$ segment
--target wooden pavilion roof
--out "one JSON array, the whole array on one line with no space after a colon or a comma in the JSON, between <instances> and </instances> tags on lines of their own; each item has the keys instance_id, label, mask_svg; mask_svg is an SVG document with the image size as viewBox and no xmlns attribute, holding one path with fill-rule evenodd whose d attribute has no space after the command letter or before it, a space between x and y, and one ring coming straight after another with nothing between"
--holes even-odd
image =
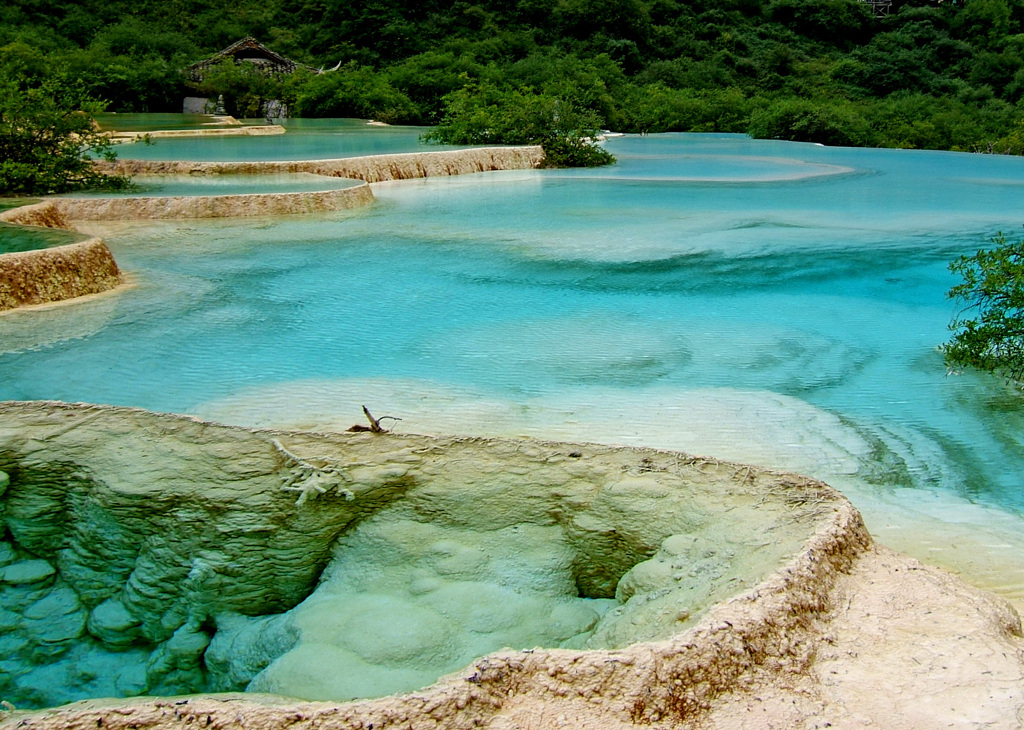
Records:
<instances>
[{"instance_id":1,"label":"wooden pavilion roof","mask_svg":"<svg viewBox=\"0 0 1024 730\"><path fill-rule=\"evenodd\" d=\"M291 60L271 50L252 37L247 37L237 42L208 58L191 65L185 71L189 78L194 81L201 81L205 71L229 57L237 63L248 62L268 74L290 74L301 68L306 68L315 72L312 68Z\"/></svg>"}]
</instances>

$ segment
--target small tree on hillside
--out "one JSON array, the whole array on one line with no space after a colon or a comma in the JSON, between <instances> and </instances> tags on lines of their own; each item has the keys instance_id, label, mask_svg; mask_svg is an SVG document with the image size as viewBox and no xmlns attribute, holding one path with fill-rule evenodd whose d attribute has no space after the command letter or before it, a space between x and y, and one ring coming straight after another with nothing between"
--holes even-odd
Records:
<instances>
[{"instance_id":1,"label":"small tree on hillside","mask_svg":"<svg viewBox=\"0 0 1024 730\"><path fill-rule=\"evenodd\" d=\"M59 193L86 188L124 188L129 182L128 178L101 174L93 165L94 159L113 160L116 156L109 139L97 130L93 116L103 108L102 103L91 98L80 81L72 80L65 72L59 71L32 81L8 77L0 79L0 194L40 194Z\"/></svg>"},{"instance_id":2,"label":"small tree on hillside","mask_svg":"<svg viewBox=\"0 0 1024 730\"><path fill-rule=\"evenodd\" d=\"M956 334L941 349L948 364L954 368L972 367L1005 375L1018 384L1024 383L1024 242L1011 243L1000 233L993 241L995 248L978 251L975 255L961 257L950 264L950 270L963 278L963 282L950 289L947 296L965 305L949 325Z\"/></svg>"}]
</instances>

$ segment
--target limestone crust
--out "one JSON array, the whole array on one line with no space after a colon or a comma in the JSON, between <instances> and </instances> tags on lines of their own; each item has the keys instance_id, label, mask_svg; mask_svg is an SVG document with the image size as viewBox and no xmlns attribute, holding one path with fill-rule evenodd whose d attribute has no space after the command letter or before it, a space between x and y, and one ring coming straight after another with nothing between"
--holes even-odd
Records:
<instances>
[{"instance_id":1,"label":"limestone crust","mask_svg":"<svg viewBox=\"0 0 1024 730\"><path fill-rule=\"evenodd\" d=\"M125 175L148 174L249 174L306 173L363 180L369 183L500 170L535 169L543 163L543 149L539 146L522 147L504 147L394 154L320 160L248 162L214 162L123 160L99 166L102 170Z\"/></svg>"},{"instance_id":2,"label":"limestone crust","mask_svg":"<svg viewBox=\"0 0 1024 730\"><path fill-rule=\"evenodd\" d=\"M371 205L374 199L369 186L365 184L350 188L322 191L197 196L53 198L50 203L65 217L74 221L98 221L214 218L304 214L343 210Z\"/></svg>"},{"instance_id":3,"label":"limestone crust","mask_svg":"<svg viewBox=\"0 0 1024 730\"><path fill-rule=\"evenodd\" d=\"M536 654L610 670L604 659L656 642L710 630L715 647L745 646L738 624L775 635L752 618L705 625L723 601L757 604L766 598L813 613L827 604L812 576L841 570L869 541L857 514L838 493L812 480L667 452L499 439L435 438L399 434L278 432L230 427L135 409L44 402L0 404L0 467L10 478L0 517L14 561L2 571L36 560L41 582L12 584L0 595L1 607L29 617L8 634L10 665L0 691L44 705L77 698L54 691L62 683L35 684L38 672L69 672L81 663L109 666L95 675L93 692L170 693L249 688L315 698L344 698L414 689L502 647L560 646ZM723 658L731 673L760 660L743 649L738 657ZM499 682L520 682L521 660L516 653ZM491 657L472 670L487 676L509 660ZM47 636L33 623L44 616L61 617Z\"/></svg>"}]
</instances>

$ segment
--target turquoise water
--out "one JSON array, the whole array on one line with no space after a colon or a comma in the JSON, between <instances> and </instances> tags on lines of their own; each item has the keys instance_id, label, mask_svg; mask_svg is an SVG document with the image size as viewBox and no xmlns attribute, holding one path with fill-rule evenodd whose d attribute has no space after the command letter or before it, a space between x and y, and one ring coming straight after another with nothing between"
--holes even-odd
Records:
<instances>
[{"instance_id":1,"label":"turquoise water","mask_svg":"<svg viewBox=\"0 0 1024 730\"><path fill-rule=\"evenodd\" d=\"M7 223L0 222L0 254L27 251L64 245L83 240L85 236L74 232L52 229L28 228Z\"/></svg>"},{"instance_id":2,"label":"turquoise water","mask_svg":"<svg viewBox=\"0 0 1024 730\"><path fill-rule=\"evenodd\" d=\"M451 147L424 144L420 138L427 128L404 126L377 126L367 124L366 120L348 119L286 119L274 121L287 129L286 134L255 137L215 137L157 138L149 145L139 143L119 145L116 150L121 159L216 161L245 161L322 159L451 149Z\"/></svg>"},{"instance_id":3,"label":"turquoise water","mask_svg":"<svg viewBox=\"0 0 1024 730\"><path fill-rule=\"evenodd\" d=\"M130 132L145 132L161 130L181 130L186 129L221 128L232 125L222 124L217 116L202 114L151 113L116 113L109 112L96 114L96 120L102 130L107 131Z\"/></svg>"},{"instance_id":4,"label":"turquoise water","mask_svg":"<svg viewBox=\"0 0 1024 730\"><path fill-rule=\"evenodd\" d=\"M667 447L801 471L841 486L867 514L869 528L901 547L991 575L983 581L1019 598L1024 576L1017 539L1024 535L1024 417L1020 397L995 377L947 374L938 352L955 308L943 295L954 282L946 267L951 258L983 247L997 231L1018 234L1024 188L1024 159L936 152L828 148L723 135L662 135L609 139L617 166L589 171L508 172L375 186L378 203L362 211L275 219L121 225L102 232L120 264L139 284L114 298L41 313L18 313L0 318L0 398L110 402L256 425L343 427L362 420L359 405L402 418L400 430L506 433ZM963 523L966 531L955 547L948 531ZM992 554L978 567L981 545Z\"/></svg>"},{"instance_id":5,"label":"turquoise water","mask_svg":"<svg viewBox=\"0 0 1024 730\"><path fill-rule=\"evenodd\" d=\"M62 197L128 197L203 196L278 193L311 192L337 190L362 185L361 181L303 173L287 174L260 175L224 175L206 176L172 175L153 176L139 175L132 178L132 187L125 191L99 191L70 193Z\"/></svg>"}]
</instances>

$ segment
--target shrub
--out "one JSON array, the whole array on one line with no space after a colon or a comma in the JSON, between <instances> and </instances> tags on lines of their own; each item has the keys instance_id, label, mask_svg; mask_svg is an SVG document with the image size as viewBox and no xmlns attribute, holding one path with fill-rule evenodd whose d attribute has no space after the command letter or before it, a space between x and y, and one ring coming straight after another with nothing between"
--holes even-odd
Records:
<instances>
[{"instance_id":1,"label":"shrub","mask_svg":"<svg viewBox=\"0 0 1024 730\"><path fill-rule=\"evenodd\" d=\"M963 256L950 264L950 271L961 276L963 281L949 290L948 297L964 305L949 326L955 334L941 349L947 363L954 369L969 367L1002 374L1019 384L1024 380L1024 242L1008 242L1000 233L993 241L996 247L967 256Z\"/></svg>"},{"instance_id":2,"label":"shrub","mask_svg":"<svg viewBox=\"0 0 1024 730\"><path fill-rule=\"evenodd\" d=\"M580 108L570 101L543 94L534 94L530 90L502 89L490 84L458 89L445 97L445 115L440 124L424 136L425 140L450 144L539 144L544 146L548 166L571 167L590 167L614 162L614 157L595 143L600 131L600 119L594 110Z\"/></svg>"},{"instance_id":3,"label":"shrub","mask_svg":"<svg viewBox=\"0 0 1024 730\"><path fill-rule=\"evenodd\" d=\"M832 106L825 102L816 102L799 99L791 99L778 102L752 114L747 133L756 138L811 142L837 146L860 146L871 143L871 131L867 122L860 114L844 105Z\"/></svg>"},{"instance_id":4,"label":"shrub","mask_svg":"<svg viewBox=\"0 0 1024 730\"><path fill-rule=\"evenodd\" d=\"M64 71L57 70L32 87L9 77L0 81L0 194L39 194L60 193L85 188L122 188L129 184L128 178L103 175L92 165L95 158L114 160L115 154L108 138L100 133L95 125L93 115L102 110L103 104L91 98L80 81L72 81Z\"/></svg>"}]
</instances>

